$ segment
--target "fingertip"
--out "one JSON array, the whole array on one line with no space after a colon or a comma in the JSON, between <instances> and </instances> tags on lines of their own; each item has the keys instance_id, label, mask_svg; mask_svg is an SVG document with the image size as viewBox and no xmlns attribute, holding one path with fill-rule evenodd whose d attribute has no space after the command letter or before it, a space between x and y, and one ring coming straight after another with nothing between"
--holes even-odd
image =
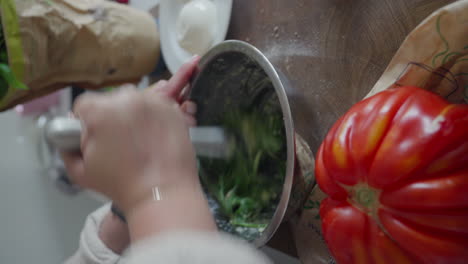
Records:
<instances>
[{"instance_id":1,"label":"fingertip","mask_svg":"<svg viewBox=\"0 0 468 264\"><path fill-rule=\"evenodd\" d=\"M191 76L197 67L197 66L200 61L201 57L197 55L194 55L191 59L184 63L176 74L180 72L185 74L186 76L191 77Z\"/></svg>"},{"instance_id":2,"label":"fingertip","mask_svg":"<svg viewBox=\"0 0 468 264\"><path fill-rule=\"evenodd\" d=\"M187 114L192 115L192 116L196 114L197 110L197 104L192 101L185 101L181 106L182 111Z\"/></svg>"},{"instance_id":3,"label":"fingertip","mask_svg":"<svg viewBox=\"0 0 468 264\"><path fill-rule=\"evenodd\" d=\"M201 58L202 57L196 54L190 59L189 63L198 64Z\"/></svg>"}]
</instances>

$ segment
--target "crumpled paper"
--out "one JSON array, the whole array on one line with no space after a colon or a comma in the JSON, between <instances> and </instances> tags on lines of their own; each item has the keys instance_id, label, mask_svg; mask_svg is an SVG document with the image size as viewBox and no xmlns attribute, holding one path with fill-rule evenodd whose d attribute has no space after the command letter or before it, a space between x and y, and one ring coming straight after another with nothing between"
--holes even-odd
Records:
<instances>
[{"instance_id":1,"label":"crumpled paper","mask_svg":"<svg viewBox=\"0 0 468 264\"><path fill-rule=\"evenodd\" d=\"M427 18L409 34L393 58L381 77L366 97L371 96L386 89L410 85L424 88L440 95L453 103L468 103L468 0L453 3L438 10ZM320 203L326 196L319 187L315 186L303 208L302 212L290 221L291 226L296 244L298 256L302 263L308 264L325 263L334 263L322 235L319 214Z\"/></svg>"},{"instance_id":2,"label":"crumpled paper","mask_svg":"<svg viewBox=\"0 0 468 264\"><path fill-rule=\"evenodd\" d=\"M121 83L138 81L142 76L152 71L159 57L159 36L156 24L151 14L105 0L1 0L1 6L2 20L5 33L10 65L17 78L30 87L26 91L10 89L6 97L0 101L0 111L15 105L64 87L71 84L75 84L90 88L94 88Z\"/></svg>"}]
</instances>

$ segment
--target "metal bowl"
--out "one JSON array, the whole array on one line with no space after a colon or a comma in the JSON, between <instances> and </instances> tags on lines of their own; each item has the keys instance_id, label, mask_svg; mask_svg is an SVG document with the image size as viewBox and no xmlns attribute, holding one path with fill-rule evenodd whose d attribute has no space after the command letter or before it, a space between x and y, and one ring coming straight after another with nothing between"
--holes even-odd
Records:
<instances>
[{"instance_id":1,"label":"metal bowl","mask_svg":"<svg viewBox=\"0 0 468 264\"><path fill-rule=\"evenodd\" d=\"M255 47L242 41L230 40L217 45L208 52L201 60L196 74L191 85L191 91L189 97L198 104L197 119L200 125L220 125L218 120L214 116L222 116L226 110L235 107L259 107L267 101L261 99L272 95L276 98L282 113L284 127L285 155L286 162L282 190L278 197L273 214L266 228L253 239L242 237L258 247L265 245L273 235L281 223L287 211L294 180L295 160L295 138L294 127L289 104L286 94L285 87L286 80L282 79L268 59ZM247 84L254 78L253 83L261 84L249 88ZM266 78L267 82L262 82L262 76ZM210 203L212 209L217 205ZM215 214L216 218L220 218Z\"/></svg>"}]
</instances>

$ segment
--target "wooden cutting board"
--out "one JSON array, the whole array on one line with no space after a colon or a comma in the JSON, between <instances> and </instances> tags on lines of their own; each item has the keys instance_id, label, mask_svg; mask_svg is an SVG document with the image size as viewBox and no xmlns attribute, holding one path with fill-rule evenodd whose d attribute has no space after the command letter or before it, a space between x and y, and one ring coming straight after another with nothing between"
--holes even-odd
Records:
<instances>
[{"instance_id":1,"label":"wooden cutting board","mask_svg":"<svg viewBox=\"0 0 468 264\"><path fill-rule=\"evenodd\" d=\"M308 142L314 154L333 123L355 103L361 100L370 90L381 75L406 36L425 18L437 9L452 2L445 0L280 0L235 0L234 3L228 39L237 39L246 41L256 46L266 55L279 71L288 77L291 87L286 91L290 100L296 130ZM291 255L296 255L294 242L288 229L288 224L284 224L277 233L269 245Z\"/></svg>"}]
</instances>

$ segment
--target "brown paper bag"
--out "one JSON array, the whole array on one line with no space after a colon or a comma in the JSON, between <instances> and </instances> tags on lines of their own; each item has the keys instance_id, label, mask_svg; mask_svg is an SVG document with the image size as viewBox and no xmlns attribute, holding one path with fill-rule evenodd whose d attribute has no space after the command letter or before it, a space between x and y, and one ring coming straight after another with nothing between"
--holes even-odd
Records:
<instances>
[{"instance_id":1,"label":"brown paper bag","mask_svg":"<svg viewBox=\"0 0 468 264\"><path fill-rule=\"evenodd\" d=\"M159 57L159 36L154 19L147 13L126 6L103 0L2 0L1 5L2 22L5 35L9 58L9 64L17 78L28 86L27 90L15 90L10 87L7 95L0 100L0 110L4 110L17 104L48 93L71 84L78 84L91 89L113 84L136 81L153 69Z\"/></svg>"},{"instance_id":2,"label":"brown paper bag","mask_svg":"<svg viewBox=\"0 0 468 264\"><path fill-rule=\"evenodd\" d=\"M468 0L456 2L438 10L426 19L409 34L391 61L384 73L366 97L371 96L385 89L402 86L417 86L435 92L453 103L468 103ZM319 204L326 196L316 185L306 203L301 215L292 220L291 224L295 239L299 257L302 263L334 263L321 234L321 224L319 218Z\"/></svg>"}]
</instances>

